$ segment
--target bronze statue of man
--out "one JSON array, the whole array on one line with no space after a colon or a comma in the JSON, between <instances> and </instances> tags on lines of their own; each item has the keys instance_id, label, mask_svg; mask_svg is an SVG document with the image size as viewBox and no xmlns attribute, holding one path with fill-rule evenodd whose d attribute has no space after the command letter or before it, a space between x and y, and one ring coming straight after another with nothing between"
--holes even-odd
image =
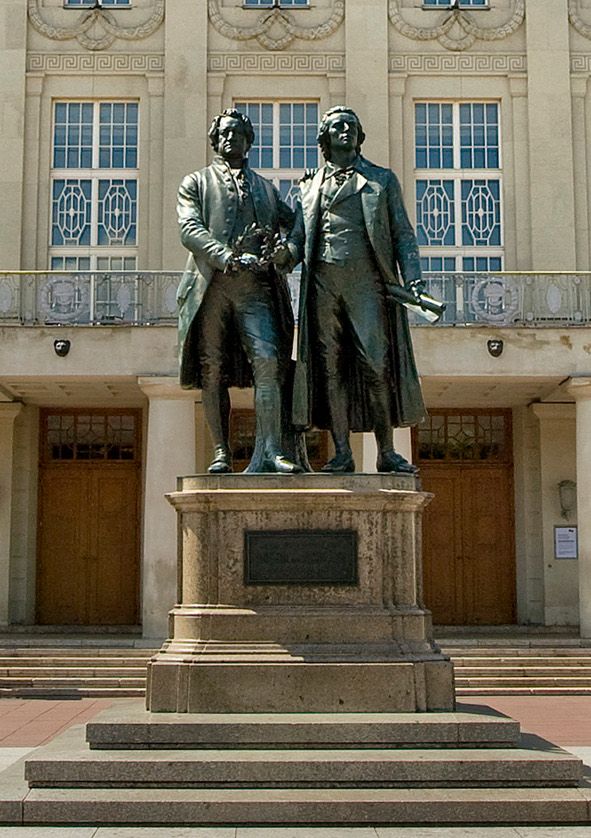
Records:
<instances>
[{"instance_id":1,"label":"bronze statue of man","mask_svg":"<svg viewBox=\"0 0 591 838\"><path fill-rule=\"evenodd\" d=\"M299 356L294 395L294 421L302 427L310 424L331 430L336 454L321 470L327 472L353 472L355 467L349 439L349 431L374 431L378 448L377 471L415 473L417 469L393 449L392 428L419 423L425 412L415 364L406 311L392 292L403 285L418 300L422 288L419 255L415 236L404 207L399 183L394 173L363 158L360 152L365 136L359 119L351 109L339 105L326 112L321 121L318 138L326 163L312 175L303 179L300 185L300 202L288 244L294 261L304 260L301 288L299 322Z\"/></svg>"},{"instance_id":2,"label":"bronze statue of man","mask_svg":"<svg viewBox=\"0 0 591 838\"><path fill-rule=\"evenodd\" d=\"M230 386L247 387L253 383L256 420L255 452L247 471L293 473L303 470L285 455L282 445L282 408L291 355L293 321L286 278L272 264L271 257L275 241L281 230L288 231L293 224L293 212L282 200L274 185L248 168L247 153L254 140L254 130L248 117L235 110L226 110L214 119L208 136L217 155L210 166L184 177L178 193L178 214L182 244L191 252L179 290L180 383L184 388L201 388L205 415L214 443L214 458L208 469L210 473L224 473L233 470L229 442Z\"/></svg>"}]
</instances>

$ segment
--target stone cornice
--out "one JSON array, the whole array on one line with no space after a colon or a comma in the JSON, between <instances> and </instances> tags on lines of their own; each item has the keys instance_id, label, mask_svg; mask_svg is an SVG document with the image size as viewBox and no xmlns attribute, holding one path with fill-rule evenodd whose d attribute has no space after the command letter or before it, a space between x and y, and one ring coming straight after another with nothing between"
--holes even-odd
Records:
<instances>
[{"instance_id":1,"label":"stone cornice","mask_svg":"<svg viewBox=\"0 0 591 838\"><path fill-rule=\"evenodd\" d=\"M214 52L208 56L208 71L214 73L241 74L296 74L341 74L345 72L345 55L341 53L271 53L267 52L257 53L228 53Z\"/></svg>"},{"instance_id":2,"label":"stone cornice","mask_svg":"<svg viewBox=\"0 0 591 838\"><path fill-rule=\"evenodd\" d=\"M453 74L463 74L504 75L525 74L527 70L527 57L523 54L484 54L478 53L463 54L447 53L402 54L396 53L389 55L389 73L438 75Z\"/></svg>"},{"instance_id":3,"label":"stone cornice","mask_svg":"<svg viewBox=\"0 0 591 838\"><path fill-rule=\"evenodd\" d=\"M141 53L133 54L84 52L86 53L29 53L27 57L27 72L31 73L79 75L92 74L128 74L147 75L164 73L164 55L156 53Z\"/></svg>"}]
</instances>

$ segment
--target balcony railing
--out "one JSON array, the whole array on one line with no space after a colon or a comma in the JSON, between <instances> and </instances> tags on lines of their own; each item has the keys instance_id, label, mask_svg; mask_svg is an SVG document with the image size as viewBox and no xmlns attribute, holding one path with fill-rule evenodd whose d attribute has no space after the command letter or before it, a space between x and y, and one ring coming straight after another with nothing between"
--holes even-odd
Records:
<instances>
[{"instance_id":1,"label":"balcony railing","mask_svg":"<svg viewBox=\"0 0 591 838\"><path fill-rule=\"evenodd\" d=\"M177 317L176 292L181 272L104 272L0 272L0 325L140 325L175 324ZM536 327L579 326L591 324L591 273L455 273L427 274L425 280L428 292L447 304L446 310L437 327L462 326ZM424 321L412 316L413 325L424 325ZM292 287L292 299L297 298L297 289ZM291 285L298 282L294 274Z\"/></svg>"}]
</instances>

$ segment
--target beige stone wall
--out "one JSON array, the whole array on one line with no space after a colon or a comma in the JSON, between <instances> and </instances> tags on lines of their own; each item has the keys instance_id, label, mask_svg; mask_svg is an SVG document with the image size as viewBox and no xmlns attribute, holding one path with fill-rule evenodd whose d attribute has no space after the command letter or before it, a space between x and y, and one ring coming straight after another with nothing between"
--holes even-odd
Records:
<instances>
[{"instance_id":1,"label":"beige stone wall","mask_svg":"<svg viewBox=\"0 0 591 838\"><path fill-rule=\"evenodd\" d=\"M4 0L0 9L0 130L3 152L0 161L0 268L46 269L48 262L52 113L55 99L131 98L140 103L140 145L138 263L142 269L182 269L186 256L179 243L174 207L177 185L184 174L204 165L211 157L206 134L211 117L237 99L318 101L320 112L342 101L358 109L368 135L365 154L399 173L410 214L414 218L414 100L493 100L499 102L502 136L504 251L507 270L590 269L591 168L588 151L591 127L591 3L562 0L524 0L504 0L492 0L490 9L468 13L477 28L467 27L468 14L456 11L454 26L441 35L434 30L450 13L442 9L425 10L412 0L314 0L310 8L275 12L261 31L255 29L267 12L242 8L241 0L134 0L132 9L111 11L118 31L106 32L97 11L95 26L86 35L79 24L87 11L63 8L63 0ZM551 489L564 462L573 471L575 421L561 421L552 432L556 453L550 454L544 422L527 407L531 402L572 400L559 386L566 378L591 372L591 336L588 329L414 329L414 344L428 404L441 407L514 407L518 614L521 622L577 622L577 586L573 562L553 562L548 537L556 516ZM0 327L0 384L26 405L15 422L11 452L14 457L12 543L0 560L11 593L10 620L32 620L34 602L36 407L50 404L141 405L150 410L137 378L158 376L174 382L177 365L175 328L63 328L59 335L73 340L69 358L59 360L52 351L55 329ZM204 470L211 447L197 393L195 467ZM355 439L357 460L370 469L374 456L371 439ZM489 337L503 337L504 355L492 360L485 347ZM149 609L155 586L144 601L152 626L162 625L162 614ZM250 402L250 394L235 394L242 405ZM396 440L400 449L408 447L407 435Z\"/></svg>"}]
</instances>

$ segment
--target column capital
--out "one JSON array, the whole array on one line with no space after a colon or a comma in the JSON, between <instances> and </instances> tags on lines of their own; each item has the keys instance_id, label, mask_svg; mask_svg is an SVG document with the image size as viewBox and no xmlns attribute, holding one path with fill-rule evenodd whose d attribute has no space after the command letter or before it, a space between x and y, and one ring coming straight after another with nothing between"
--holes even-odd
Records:
<instances>
[{"instance_id":1,"label":"column capital","mask_svg":"<svg viewBox=\"0 0 591 838\"><path fill-rule=\"evenodd\" d=\"M137 378L138 385L144 394L150 399L167 399L196 401L196 390L186 390L182 388L179 383L178 378L169 376L141 376Z\"/></svg>"},{"instance_id":2,"label":"column capital","mask_svg":"<svg viewBox=\"0 0 591 838\"><path fill-rule=\"evenodd\" d=\"M407 78L408 78L407 74L398 74L394 75L389 75L388 84L389 82L389 91L390 95L395 96L404 97L406 90Z\"/></svg>"},{"instance_id":3,"label":"column capital","mask_svg":"<svg viewBox=\"0 0 591 838\"><path fill-rule=\"evenodd\" d=\"M23 406L22 402L0 402L0 421L5 420L13 421L20 412Z\"/></svg>"},{"instance_id":4,"label":"column capital","mask_svg":"<svg viewBox=\"0 0 591 838\"><path fill-rule=\"evenodd\" d=\"M164 76L160 74L147 74L148 90L149 96L154 97L162 97L164 94Z\"/></svg>"},{"instance_id":5,"label":"column capital","mask_svg":"<svg viewBox=\"0 0 591 838\"><path fill-rule=\"evenodd\" d=\"M576 406L572 403L543 403L541 402L530 405L530 408L536 417L541 420L575 420L576 416Z\"/></svg>"},{"instance_id":6,"label":"column capital","mask_svg":"<svg viewBox=\"0 0 591 838\"><path fill-rule=\"evenodd\" d=\"M512 98L527 97L527 79L522 76L509 76L509 91Z\"/></svg>"},{"instance_id":7,"label":"column capital","mask_svg":"<svg viewBox=\"0 0 591 838\"><path fill-rule=\"evenodd\" d=\"M580 76L572 76L571 79L571 93L574 98L583 98L586 96L588 84L588 78Z\"/></svg>"},{"instance_id":8,"label":"column capital","mask_svg":"<svg viewBox=\"0 0 591 838\"><path fill-rule=\"evenodd\" d=\"M566 386L566 391L578 401L582 401L591 400L591 375L586 375L584 376L579 376L571 377Z\"/></svg>"}]
</instances>

